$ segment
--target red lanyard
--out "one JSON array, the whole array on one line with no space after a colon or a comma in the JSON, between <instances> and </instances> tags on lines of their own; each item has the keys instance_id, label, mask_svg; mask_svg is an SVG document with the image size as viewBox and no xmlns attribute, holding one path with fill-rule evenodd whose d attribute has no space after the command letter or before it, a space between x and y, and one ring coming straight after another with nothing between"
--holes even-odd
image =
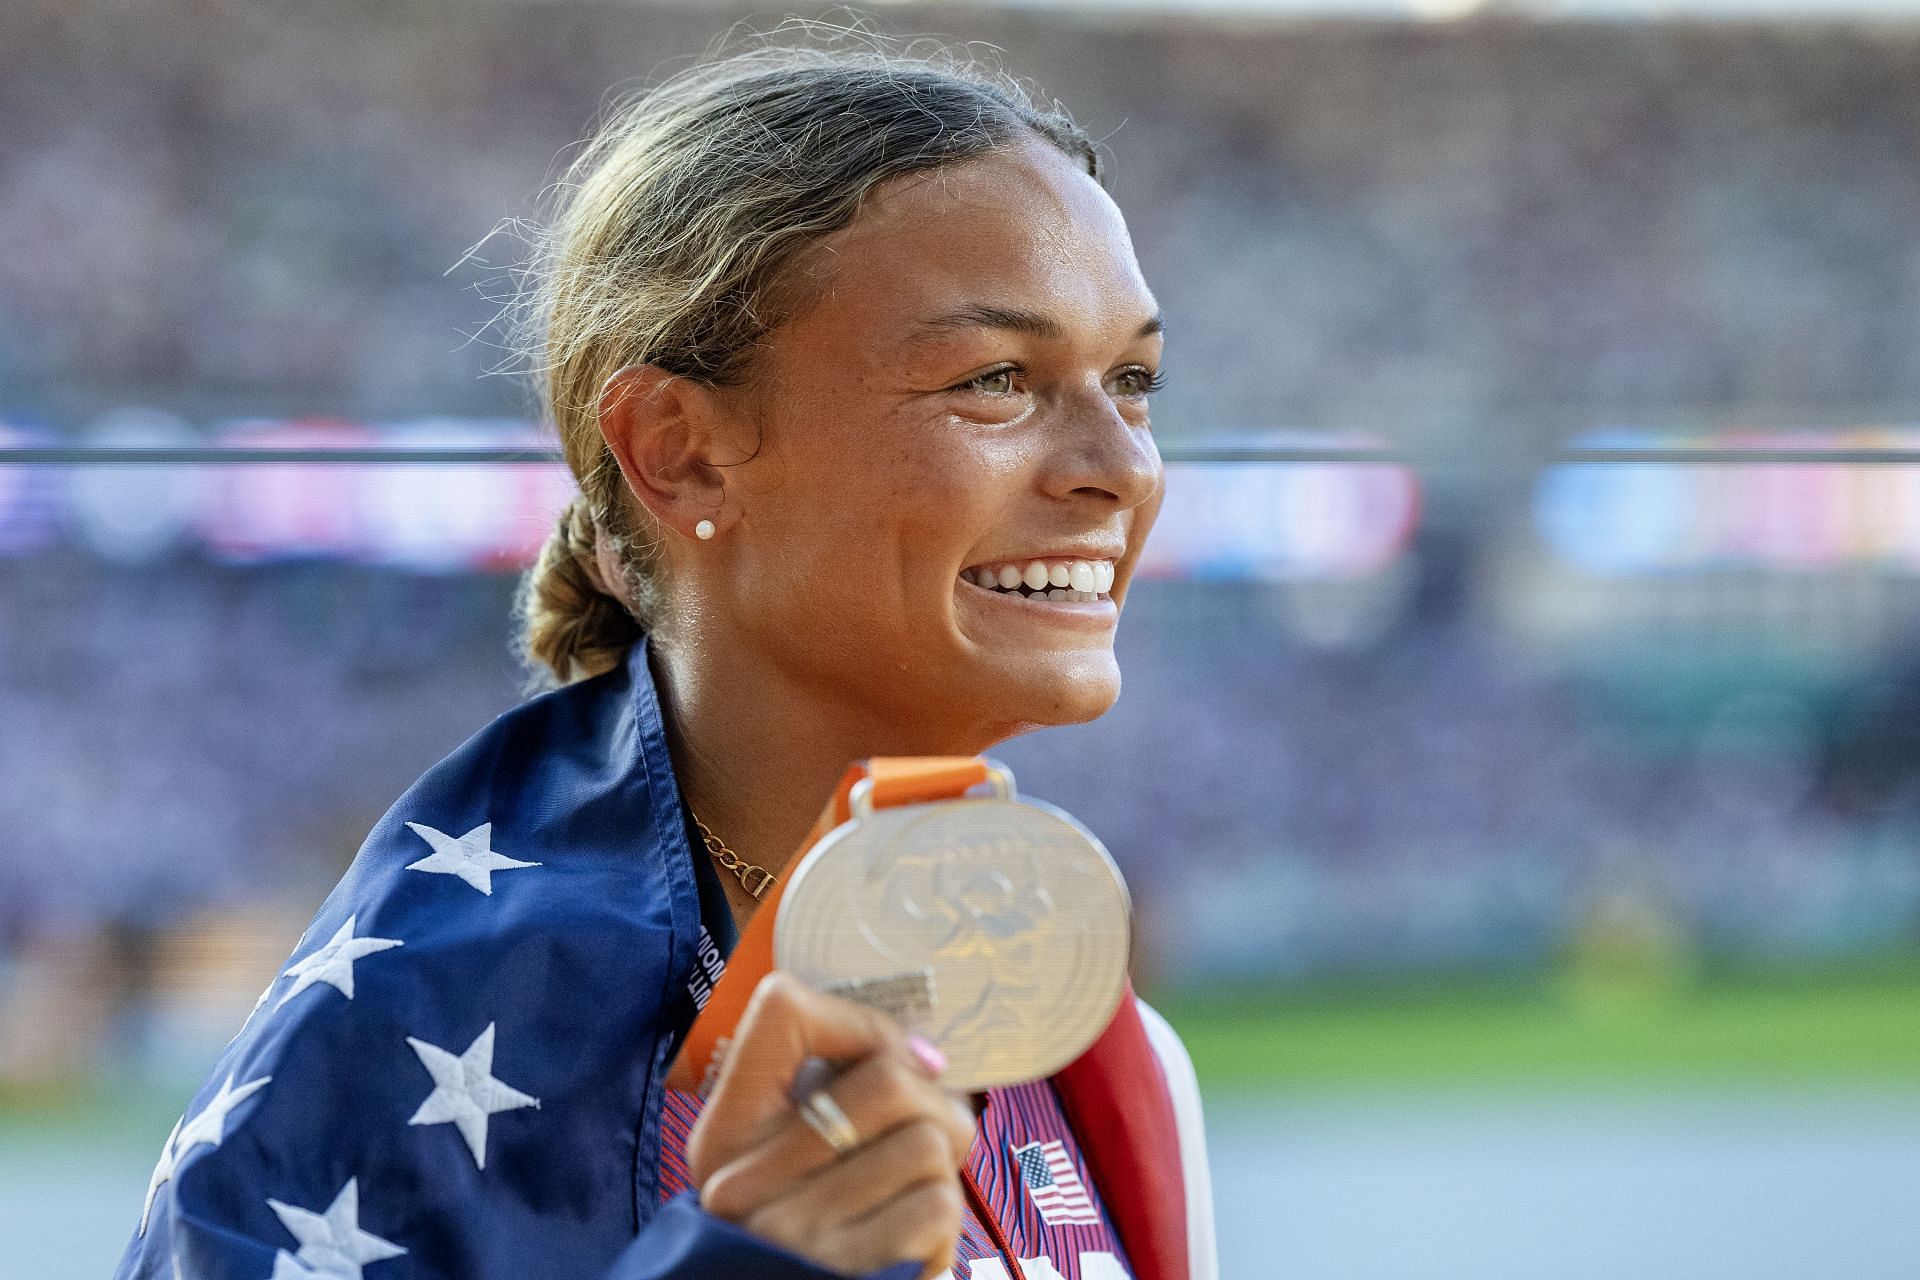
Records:
<instances>
[{"instance_id":1,"label":"red lanyard","mask_svg":"<svg viewBox=\"0 0 1920 1280\"><path fill-rule=\"evenodd\" d=\"M1024 1272L1005 1235L987 1203L986 1199L969 1169L963 1167L960 1171L964 1186L976 1215L996 1248L1007 1262L1011 1272L1011 1280L1025 1280Z\"/></svg>"}]
</instances>

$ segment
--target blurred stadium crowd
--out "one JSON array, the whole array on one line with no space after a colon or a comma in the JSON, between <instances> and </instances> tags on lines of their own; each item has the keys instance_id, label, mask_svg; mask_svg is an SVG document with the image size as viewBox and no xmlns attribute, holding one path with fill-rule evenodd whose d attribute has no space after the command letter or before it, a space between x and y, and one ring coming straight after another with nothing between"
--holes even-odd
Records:
<instances>
[{"instance_id":1,"label":"blurred stadium crowd","mask_svg":"<svg viewBox=\"0 0 1920 1280\"><path fill-rule=\"evenodd\" d=\"M1827 956L1913 942L1920 933L1920 632L1911 561L1871 578L1872 635L1844 634L1818 671L1761 672L1748 654L1653 628L1634 670L1589 610L1528 625L1578 570L1654 576L1636 584L1741 630L1756 597L1701 584L1723 542L1678 565L1666 535L1644 490L1614 503L1628 524L1581 541L1513 470L1586 427L1856 426L1920 421L1920 29L1851 27L1228 24L915 6L911 26L993 41L1105 140L1147 277L1168 313L1171 379L1155 417L1170 442L1246 429L1311 428L1476 451L1486 462L1419 496L1389 484L1346 537L1392 526L1352 571L1309 573L1206 560L1205 503L1166 526L1178 555L1129 605L1122 704L1101 722L1007 745L1024 788L1080 814L1113 846L1136 889L1147 959L1167 981L1551 966L1598 931L1697 956ZM633 84L693 53L743 8L578 2L394 7L335 0L290 7L198 0L153 22L133 0L15 0L0 19L0 411L25 440L81 439L109 407L146 403L203 426L249 418L513 420L527 409L491 328L521 246L494 225L524 215L609 85ZM196 919L273 904L295 932L376 817L411 779L519 695L505 624L513 554L461 574L322 555L259 565L217 538L130 565L71 535L0 558L0 1045L25 965L166 974L112 960ZM1802 557L1793 535L1762 585L1815 600L1773 627L1777 638L1838 624L1806 589L1847 555ZM93 514L142 502L139 482L94 498ZM1754 508L1728 488L1713 511ZM1540 569L1539 532L1563 560Z\"/></svg>"},{"instance_id":2,"label":"blurred stadium crowd","mask_svg":"<svg viewBox=\"0 0 1920 1280\"><path fill-rule=\"evenodd\" d=\"M1399 440L1443 435L1520 450L1573 427L1822 408L1856 415L1920 402L1920 264L1911 212L1920 201L1920 32L1905 26L1275 22L917 5L892 15L894 26L996 42L1016 69L1065 101L1113 154L1115 189L1170 325L1173 376L1158 418L1173 435L1275 426L1376 430ZM583 135L604 92L668 70L759 6L496 2L457 8L330 0L290 7L215 0L169 6L161 22L136 0L13 0L0 20L0 376L10 412L43 409L58 426L111 403L157 403L191 415L520 413L508 380L475 377L501 360L498 330L462 345L494 316L520 246L501 235L445 276L503 218L528 215L561 150Z\"/></svg>"},{"instance_id":3,"label":"blurred stadium crowd","mask_svg":"<svg viewBox=\"0 0 1920 1280\"><path fill-rule=\"evenodd\" d=\"M1126 694L1104 720L1007 744L1004 753L1028 789L1082 814L1112 846L1139 892L1150 957L1168 979L1409 971L1436 966L1550 966L1598 900L1625 886L1664 913L1708 954L1842 955L1912 938L1920 906L1920 665L1833 690L1733 679L1696 709L1639 708L1601 673L1547 660L1467 606L1456 566L1431 549L1399 563L1385 617L1364 636L1332 649L1292 618L1334 602L1289 599L1333 583L1144 582L1123 627ZM506 654L506 576L434 576L326 563L235 570L189 560L131 572L65 550L0 565L9 619L0 636L0 955L41 930L161 927L205 908L262 899L311 904L331 885L373 820L416 775L515 699L521 678Z\"/></svg>"}]
</instances>

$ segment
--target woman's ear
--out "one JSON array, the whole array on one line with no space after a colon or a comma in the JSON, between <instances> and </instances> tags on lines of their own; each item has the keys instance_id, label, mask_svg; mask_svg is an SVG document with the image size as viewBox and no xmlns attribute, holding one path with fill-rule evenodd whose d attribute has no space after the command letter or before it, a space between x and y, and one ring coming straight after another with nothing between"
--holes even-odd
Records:
<instances>
[{"instance_id":1,"label":"woman's ear","mask_svg":"<svg viewBox=\"0 0 1920 1280\"><path fill-rule=\"evenodd\" d=\"M724 530L738 514L716 452L727 450L724 411L713 389L697 381L669 373L651 364L625 366L608 377L601 389L598 405L599 426L631 492L662 526L692 539L701 521L711 521L715 532Z\"/></svg>"}]
</instances>

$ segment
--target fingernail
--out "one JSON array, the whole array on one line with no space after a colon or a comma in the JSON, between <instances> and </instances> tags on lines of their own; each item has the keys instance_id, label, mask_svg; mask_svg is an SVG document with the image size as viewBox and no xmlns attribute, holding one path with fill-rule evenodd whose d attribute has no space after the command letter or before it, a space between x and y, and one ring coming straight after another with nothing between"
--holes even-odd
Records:
<instances>
[{"instance_id":1,"label":"fingernail","mask_svg":"<svg viewBox=\"0 0 1920 1280\"><path fill-rule=\"evenodd\" d=\"M932 1042L919 1034L913 1034L908 1037L908 1045L916 1060L926 1069L930 1076L937 1077L946 1069L948 1062L946 1055Z\"/></svg>"}]
</instances>

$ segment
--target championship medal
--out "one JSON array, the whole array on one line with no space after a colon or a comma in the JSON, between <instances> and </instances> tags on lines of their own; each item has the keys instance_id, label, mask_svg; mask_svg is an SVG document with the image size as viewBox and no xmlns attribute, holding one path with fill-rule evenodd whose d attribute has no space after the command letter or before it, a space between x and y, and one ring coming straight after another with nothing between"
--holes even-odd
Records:
<instances>
[{"instance_id":1,"label":"championship medal","mask_svg":"<svg viewBox=\"0 0 1920 1280\"><path fill-rule=\"evenodd\" d=\"M1016 797L1012 773L996 762L985 761L991 794L875 809L870 780L855 785L850 796L852 818L825 836L793 869L774 924L775 963L811 985L891 1011L948 1055L947 1086L969 1092L1045 1078L1077 1058L1106 1027L1122 995L1127 975L1129 902L1122 877L1100 842L1074 818L1046 803Z\"/></svg>"},{"instance_id":2,"label":"championship medal","mask_svg":"<svg viewBox=\"0 0 1920 1280\"><path fill-rule=\"evenodd\" d=\"M1053 805L1017 796L1011 772L995 760L972 758L875 758L849 770L806 846L749 925L674 1064L668 1083L705 1092L754 985L776 965L815 987L886 1010L939 1046L949 1060L942 1082L958 1091L977 1091L1049 1077L1081 1055L1108 1025L1126 989L1130 901L1117 867L1095 835Z\"/></svg>"}]
</instances>

